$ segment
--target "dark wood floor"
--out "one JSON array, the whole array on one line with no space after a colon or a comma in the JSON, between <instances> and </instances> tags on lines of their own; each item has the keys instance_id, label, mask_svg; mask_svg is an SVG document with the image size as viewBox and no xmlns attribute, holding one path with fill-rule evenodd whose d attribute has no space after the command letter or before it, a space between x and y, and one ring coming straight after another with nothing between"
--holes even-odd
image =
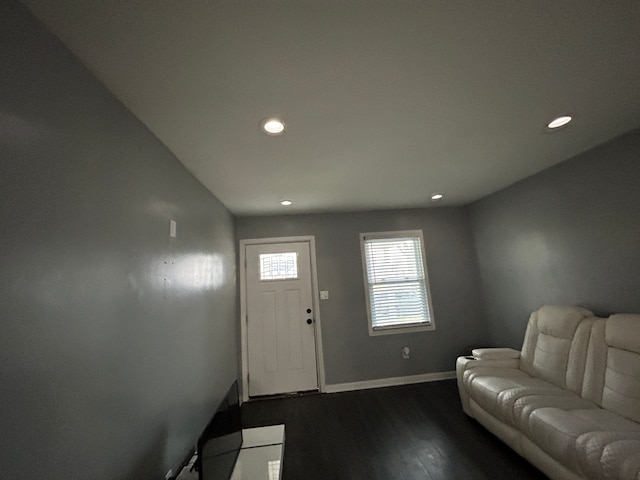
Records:
<instances>
[{"instance_id":1,"label":"dark wood floor","mask_svg":"<svg viewBox=\"0 0 640 480\"><path fill-rule=\"evenodd\" d=\"M346 479L362 480L470 479L546 479L543 475L473 420L461 411L455 379L445 381L333 394L320 394L245 402L242 407L243 427L251 427L284 423L286 439L283 472L283 480Z\"/></svg>"}]
</instances>

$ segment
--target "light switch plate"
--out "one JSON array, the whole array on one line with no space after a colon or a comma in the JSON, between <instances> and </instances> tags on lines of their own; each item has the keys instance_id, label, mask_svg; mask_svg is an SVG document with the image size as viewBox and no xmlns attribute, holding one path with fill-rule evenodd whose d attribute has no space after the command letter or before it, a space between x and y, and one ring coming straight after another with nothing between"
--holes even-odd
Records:
<instances>
[{"instance_id":1,"label":"light switch plate","mask_svg":"<svg viewBox=\"0 0 640 480\"><path fill-rule=\"evenodd\" d=\"M320 291L320 300L328 300L329 298L329 292L327 291Z\"/></svg>"},{"instance_id":2,"label":"light switch plate","mask_svg":"<svg viewBox=\"0 0 640 480\"><path fill-rule=\"evenodd\" d=\"M174 238L176 237L177 225L176 221L172 219L170 219L170 237Z\"/></svg>"}]
</instances>

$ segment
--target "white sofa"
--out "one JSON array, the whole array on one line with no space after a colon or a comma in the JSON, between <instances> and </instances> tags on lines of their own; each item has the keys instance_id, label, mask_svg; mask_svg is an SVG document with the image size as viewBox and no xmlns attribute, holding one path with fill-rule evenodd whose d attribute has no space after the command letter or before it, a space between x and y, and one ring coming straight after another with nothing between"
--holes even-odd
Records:
<instances>
[{"instance_id":1,"label":"white sofa","mask_svg":"<svg viewBox=\"0 0 640 480\"><path fill-rule=\"evenodd\" d=\"M595 317L587 310L575 307L544 306L531 314L521 351L503 348L473 350L472 356L458 358L456 367L459 391L463 410L552 479L609 479L640 480L640 315L617 314L605 319Z\"/></svg>"}]
</instances>

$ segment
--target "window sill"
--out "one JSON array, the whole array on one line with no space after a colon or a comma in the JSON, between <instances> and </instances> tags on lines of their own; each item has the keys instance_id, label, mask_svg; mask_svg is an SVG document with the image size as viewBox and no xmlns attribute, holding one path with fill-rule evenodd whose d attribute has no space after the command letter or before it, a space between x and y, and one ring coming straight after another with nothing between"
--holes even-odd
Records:
<instances>
[{"instance_id":1,"label":"window sill","mask_svg":"<svg viewBox=\"0 0 640 480\"><path fill-rule=\"evenodd\" d=\"M435 325L432 321L430 324L424 325L417 325L397 326L374 329L369 325L369 336L377 336L395 334L400 334L411 333L435 330Z\"/></svg>"}]
</instances>

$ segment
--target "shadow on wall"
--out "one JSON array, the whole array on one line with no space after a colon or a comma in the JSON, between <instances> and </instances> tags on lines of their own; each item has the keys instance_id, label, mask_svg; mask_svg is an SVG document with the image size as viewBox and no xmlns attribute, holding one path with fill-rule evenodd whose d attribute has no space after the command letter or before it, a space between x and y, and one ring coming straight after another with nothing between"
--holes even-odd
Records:
<instances>
[{"instance_id":1,"label":"shadow on wall","mask_svg":"<svg viewBox=\"0 0 640 480\"><path fill-rule=\"evenodd\" d=\"M134 461L130 471L117 480L141 480L146 478L163 479L166 472L160 471L161 465L163 465L165 448L168 438L168 432L166 424L162 424L151 441L147 442L147 447L142 451ZM152 472L152 477L149 476L149 472Z\"/></svg>"}]
</instances>

